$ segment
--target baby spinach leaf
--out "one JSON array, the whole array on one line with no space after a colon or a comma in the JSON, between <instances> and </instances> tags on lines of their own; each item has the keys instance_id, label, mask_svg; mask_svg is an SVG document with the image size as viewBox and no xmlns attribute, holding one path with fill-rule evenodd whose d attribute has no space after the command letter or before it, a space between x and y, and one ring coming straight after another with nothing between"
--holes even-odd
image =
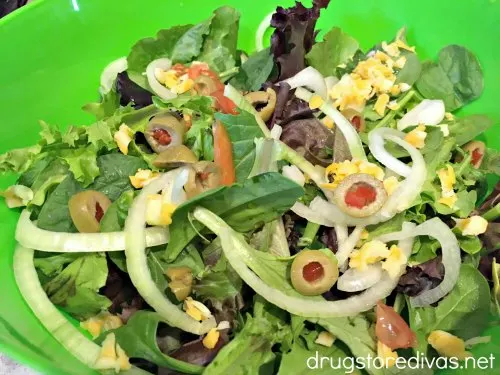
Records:
<instances>
[{"instance_id":1,"label":"baby spinach leaf","mask_svg":"<svg viewBox=\"0 0 500 375\"><path fill-rule=\"evenodd\" d=\"M158 346L156 338L159 323L164 321L157 313L149 311L138 311L129 319L126 325L112 331L115 335L117 343L127 354L130 358L140 358L151 362L161 367L166 367L173 370L188 374L201 374L204 368L200 366L181 361L164 354ZM101 343L110 332L106 332L97 339L97 343Z\"/></svg>"},{"instance_id":2,"label":"baby spinach leaf","mask_svg":"<svg viewBox=\"0 0 500 375\"><path fill-rule=\"evenodd\" d=\"M173 215L173 221L170 227L170 241L167 248L167 260L172 261L180 254L182 250L196 235L195 228L202 229L201 223L190 223L188 216L190 211L198 206L204 207L221 216L231 226L236 230L242 232L247 232L275 219L280 216L291 207L294 203L304 192L300 186L278 173L265 173L244 181L243 184L236 184L229 187L222 187L211 190L192 199L177 208Z\"/></svg>"},{"instance_id":3,"label":"baby spinach leaf","mask_svg":"<svg viewBox=\"0 0 500 375\"><path fill-rule=\"evenodd\" d=\"M476 236L467 236L457 235L457 238L459 242L460 248L467 253L473 255L478 253L482 250L483 246L481 240Z\"/></svg>"},{"instance_id":4,"label":"baby spinach leaf","mask_svg":"<svg viewBox=\"0 0 500 375\"><path fill-rule=\"evenodd\" d=\"M306 56L307 63L316 69L324 76L335 76L337 67L351 59L359 48L359 44L353 37L343 32L339 27L334 27L324 36L324 40L313 45L312 49Z\"/></svg>"},{"instance_id":5,"label":"baby spinach leaf","mask_svg":"<svg viewBox=\"0 0 500 375\"><path fill-rule=\"evenodd\" d=\"M105 256L96 253L94 254L83 254L70 263L59 273L52 279L43 285L45 291L53 303L62 307L68 312L79 319L86 319L97 314L99 312L106 309L111 305L111 301L98 293L99 289L105 285L107 278L108 270Z\"/></svg>"},{"instance_id":6,"label":"baby spinach leaf","mask_svg":"<svg viewBox=\"0 0 500 375\"><path fill-rule=\"evenodd\" d=\"M427 236L419 236L416 237L413 245L412 252L409 262L413 264L421 264L426 262L436 257L438 248L440 250L440 243L436 240Z\"/></svg>"},{"instance_id":7,"label":"baby spinach leaf","mask_svg":"<svg viewBox=\"0 0 500 375\"><path fill-rule=\"evenodd\" d=\"M478 60L475 55L464 47L456 45L451 45L442 49L439 53L438 62L436 63L428 61L423 64L422 74L416 84L417 88L424 97L431 99L442 99L448 111L456 110L478 98L482 93L484 85L482 71Z\"/></svg>"},{"instance_id":8,"label":"baby spinach leaf","mask_svg":"<svg viewBox=\"0 0 500 375\"><path fill-rule=\"evenodd\" d=\"M401 54L406 58L406 62L402 69L397 73L396 83L406 83L412 85L418 80L421 74L422 70L422 64L420 60L416 54L408 51L405 51Z\"/></svg>"},{"instance_id":9,"label":"baby spinach leaf","mask_svg":"<svg viewBox=\"0 0 500 375\"><path fill-rule=\"evenodd\" d=\"M238 182L242 182L247 179L252 169L255 159L255 148L254 139L263 136L262 132L257 123L254 116L247 112L240 110L240 115L233 115L217 113L215 117L224 124L227 130L233 146L233 159L236 172L236 177Z\"/></svg>"},{"instance_id":10,"label":"baby spinach leaf","mask_svg":"<svg viewBox=\"0 0 500 375\"><path fill-rule=\"evenodd\" d=\"M266 48L251 55L246 62L242 64L238 73L230 80L230 84L236 88L243 91L258 91L268 79L274 67L273 55L270 52L269 48Z\"/></svg>"},{"instance_id":11,"label":"baby spinach leaf","mask_svg":"<svg viewBox=\"0 0 500 375\"><path fill-rule=\"evenodd\" d=\"M481 169L486 171L488 173L497 174L495 175L500 175L500 151L494 149L488 148L487 147L483 161L481 165Z\"/></svg>"},{"instance_id":12,"label":"baby spinach leaf","mask_svg":"<svg viewBox=\"0 0 500 375\"><path fill-rule=\"evenodd\" d=\"M133 190L125 190L120 196L108 209L102 218L100 222L100 232L111 232L120 231L123 229L125 221L127 217L130 206L131 205L135 195Z\"/></svg>"},{"instance_id":13,"label":"baby spinach leaf","mask_svg":"<svg viewBox=\"0 0 500 375\"><path fill-rule=\"evenodd\" d=\"M434 330L443 330L458 336L461 338L466 339L480 335L488 323L489 310L490 306L490 295L488 283L478 270L469 265L462 265L460 269L460 274L457 283L451 292L438 303L437 307L424 307L414 308L409 305L410 322L410 326L416 333L419 340L419 346L415 349L425 353L427 349L427 337L430 332Z\"/></svg>"},{"instance_id":14,"label":"baby spinach leaf","mask_svg":"<svg viewBox=\"0 0 500 375\"><path fill-rule=\"evenodd\" d=\"M485 131L493 125L493 121L489 117L485 115L469 115L464 117L459 118L457 117L453 122L449 124L449 130L451 136L455 137L457 145L462 145L472 140Z\"/></svg>"},{"instance_id":15,"label":"baby spinach leaf","mask_svg":"<svg viewBox=\"0 0 500 375\"><path fill-rule=\"evenodd\" d=\"M129 177L134 175L138 169L143 169L147 168L147 164L139 157L130 156L116 153L101 156L96 160L99 167L100 175L95 180L93 184L89 186L89 189L100 191L109 197L113 201L117 199L122 193L124 191L132 188Z\"/></svg>"}]
</instances>

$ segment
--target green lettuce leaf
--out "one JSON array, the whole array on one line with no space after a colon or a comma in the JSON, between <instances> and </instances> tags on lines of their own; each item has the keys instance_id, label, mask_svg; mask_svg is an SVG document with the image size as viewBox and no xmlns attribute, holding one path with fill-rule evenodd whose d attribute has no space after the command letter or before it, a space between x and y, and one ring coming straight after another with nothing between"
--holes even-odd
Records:
<instances>
[{"instance_id":1,"label":"green lettuce leaf","mask_svg":"<svg viewBox=\"0 0 500 375\"><path fill-rule=\"evenodd\" d=\"M28 170L34 161L36 157L41 151L41 146L37 145L33 146L20 149L16 149L12 150L0 155L0 173L5 173L9 172L18 173L22 173Z\"/></svg>"},{"instance_id":2,"label":"green lettuce leaf","mask_svg":"<svg viewBox=\"0 0 500 375\"><path fill-rule=\"evenodd\" d=\"M120 95L113 86L110 91L102 96L100 102L89 103L83 106L82 109L87 112L95 116L97 121L105 119L113 115L120 107Z\"/></svg>"},{"instance_id":3,"label":"green lettuce leaf","mask_svg":"<svg viewBox=\"0 0 500 375\"><path fill-rule=\"evenodd\" d=\"M254 142L255 138L259 138L263 136L262 132L256 121L254 116L246 111L240 110L240 115L233 115L217 113L215 117L224 124L227 130L233 146L233 158L236 174L237 181L242 182L248 178L254 164L256 151Z\"/></svg>"},{"instance_id":4,"label":"green lettuce leaf","mask_svg":"<svg viewBox=\"0 0 500 375\"><path fill-rule=\"evenodd\" d=\"M53 278L42 286L53 303L59 306L77 318L83 320L95 315L101 311L106 309L111 305L111 301L97 292L105 285L108 273L108 270L105 256L98 254L85 254L78 257L72 261ZM61 270L60 260L57 260L56 271ZM46 257L44 262L49 261Z\"/></svg>"},{"instance_id":5,"label":"green lettuce leaf","mask_svg":"<svg viewBox=\"0 0 500 375\"><path fill-rule=\"evenodd\" d=\"M273 70L274 66L273 56L270 52L269 48L267 48L251 55L246 62L242 64L238 73L230 80L230 84L241 91L259 91L263 84L267 81Z\"/></svg>"},{"instance_id":6,"label":"green lettuce leaf","mask_svg":"<svg viewBox=\"0 0 500 375\"><path fill-rule=\"evenodd\" d=\"M276 354L272 352L273 345L282 341L290 332L288 327L284 327L273 321L258 317L254 318L248 316L243 329L225 346L221 350L217 356L208 366L202 374L209 375L230 374L235 375L256 374L273 373L274 363L276 359Z\"/></svg>"},{"instance_id":7,"label":"green lettuce leaf","mask_svg":"<svg viewBox=\"0 0 500 375\"><path fill-rule=\"evenodd\" d=\"M199 222L191 223L189 219L189 212L197 206L202 206L214 212L222 217L235 229L242 232L246 232L256 228L267 222L272 221L281 215L292 206L295 201L303 194L303 190L299 185L277 173L265 173L247 180L241 184L236 184L229 187L221 187L213 189L186 202L177 208L173 215L173 221L170 227L170 241L167 248L167 260L173 260L180 254L182 250L197 234L203 228Z\"/></svg>"},{"instance_id":8,"label":"green lettuce leaf","mask_svg":"<svg viewBox=\"0 0 500 375\"><path fill-rule=\"evenodd\" d=\"M32 205L42 206L50 192L53 188L64 180L70 174L68 166L62 159L56 159L54 160L49 157L45 159L50 162L46 167L37 174L34 180L30 186L34 194L33 198L29 204ZM19 181L25 181L26 175L24 178L20 178ZM38 165L34 165L34 167L38 167Z\"/></svg>"},{"instance_id":9,"label":"green lettuce leaf","mask_svg":"<svg viewBox=\"0 0 500 375\"><path fill-rule=\"evenodd\" d=\"M223 255L216 264L205 271L201 274L193 287L193 291L198 298L202 300L209 300L207 299L223 301L227 298L234 297L240 293L242 286L242 280L234 270L228 263Z\"/></svg>"},{"instance_id":10,"label":"green lettuce leaf","mask_svg":"<svg viewBox=\"0 0 500 375\"><path fill-rule=\"evenodd\" d=\"M76 149L66 150L62 151L60 156L68 165L71 172L76 180L82 182L83 186L87 186L91 184L98 175L99 177L100 171L97 162L97 149L91 145L88 146Z\"/></svg>"},{"instance_id":11,"label":"green lettuce leaf","mask_svg":"<svg viewBox=\"0 0 500 375\"><path fill-rule=\"evenodd\" d=\"M359 43L352 37L345 33L339 27L334 27L325 35L323 41L314 44L310 52L306 55L306 59L309 65L318 70L324 77L337 75L337 67L349 61L359 49Z\"/></svg>"}]
</instances>

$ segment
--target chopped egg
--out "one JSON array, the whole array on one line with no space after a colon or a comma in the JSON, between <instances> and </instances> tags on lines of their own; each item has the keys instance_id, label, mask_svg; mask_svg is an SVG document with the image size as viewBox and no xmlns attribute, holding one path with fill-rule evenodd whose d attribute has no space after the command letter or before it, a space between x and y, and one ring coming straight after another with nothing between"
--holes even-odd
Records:
<instances>
[{"instance_id":1,"label":"chopped egg","mask_svg":"<svg viewBox=\"0 0 500 375\"><path fill-rule=\"evenodd\" d=\"M205 305L198 301L193 300L191 297L187 297L184 302L184 311L194 319L200 321L210 318L212 315L209 309Z\"/></svg>"},{"instance_id":2,"label":"chopped egg","mask_svg":"<svg viewBox=\"0 0 500 375\"><path fill-rule=\"evenodd\" d=\"M385 42L384 40L382 43L382 49L388 54L393 57L397 57L401 54L400 53L398 46L395 43L387 44L386 40Z\"/></svg>"},{"instance_id":3,"label":"chopped egg","mask_svg":"<svg viewBox=\"0 0 500 375\"><path fill-rule=\"evenodd\" d=\"M332 129L333 129L335 125L334 120L327 116L322 119L322 122L327 128Z\"/></svg>"},{"instance_id":4,"label":"chopped egg","mask_svg":"<svg viewBox=\"0 0 500 375\"><path fill-rule=\"evenodd\" d=\"M316 344L328 347L332 347L333 344L336 338L336 337L329 332L327 331L321 331L315 341Z\"/></svg>"},{"instance_id":5,"label":"chopped egg","mask_svg":"<svg viewBox=\"0 0 500 375\"><path fill-rule=\"evenodd\" d=\"M445 137L449 136L450 133L448 124L441 124L439 125L438 125L440 129L443 134L444 138Z\"/></svg>"},{"instance_id":6,"label":"chopped egg","mask_svg":"<svg viewBox=\"0 0 500 375\"><path fill-rule=\"evenodd\" d=\"M220 321L217 326L217 330L223 330L228 329L230 328L230 324L229 321Z\"/></svg>"},{"instance_id":7,"label":"chopped egg","mask_svg":"<svg viewBox=\"0 0 500 375\"><path fill-rule=\"evenodd\" d=\"M165 201L164 197L159 194L152 194L147 197L146 208L146 220L147 224L157 226L166 226L171 224L172 220L172 215L176 209L176 205Z\"/></svg>"},{"instance_id":8,"label":"chopped egg","mask_svg":"<svg viewBox=\"0 0 500 375\"><path fill-rule=\"evenodd\" d=\"M114 135L114 139L119 148L120 152L121 152L126 155L128 154L128 146L132 140L132 137L134 133L127 125L123 124L119 127L119 129Z\"/></svg>"},{"instance_id":9,"label":"chopped egg","mask_svg":"<svg viewBox=\"0 0 500 375\"><path fill-rule=\"evenodd\" d=\"M400 107L397 101L395 100L388 102L387 108L389 108L391 110L395 111L399 109Z\"/></svg>"},{"instance_id":10,"label":"chopped egg","mask_svg":"<svg viewBox=\"0 0 500 375\"><path fill-rule=\"evenodd\" d=\"M363 229L360 235L360 239L359 240L356 244L356 247L361 247L363 245L364 241L368 239L369 235L369 232L365 229Z\"/></svg>"},{"instance_id":11,"label":"chopped egg","mask_svg":"<svg viewBox=\"0 0 500 375\"><path fill-rule=\"evenodd\" d=\"M404 92L402 93L409 91L411 89L411 85L410 85L406 83L400 83L399 86L401 90L401 92Z\"/></svg>"},{"instance_id":12,"label":"chopped egg","mask_svg":"<svg viewBox=\"0 0 500 375\"><path fill-rule=\"evenodd\" d=\"M106 337L102 344L101 350L98 358L95 363L94 368L98 370L103 370L114 369L117 374L122 370L127 370L131 369L131 365L129 361L129 358L119 344L116 343L116 338L114 333L109 333Z\"/></svg>"},{"instance_id":13,"label":"chopped egg","mask_svg":"<svg viewBox=\"0 0 500 375\"><path fill-rule=\"evenodd\" d=\"M454 115L451 113L450 112L446 112L445 115L446 120L450 121L454 120Z\"/></svg>"},{"instance_id":14,"label":"chopped egg","mask_svg":"<svg viewBox=\"0 0 500 375\"><path fill-rule=\"evenodd\" d=\"M378 98L374 106L374 110L381 116L384 116L386 107L390 100L390 98L388 94L381 94Z\"/></svg>"},{"instance_id":15,"label":"chopped egg","mask_svg":"<svg viewBox=\"0 0 500 375\"><path fill-rule=\"evenodd\" d=\"M333 105L341 110L351 108L359 112L363 110L367 99L371 96L372 88L369 82L358 78L355 81L351 75L345 74L338 83L333 86L329 94L333 101Z\"/></svg>"},{"instance_id":16,"label":"chopped egg","mask_svg":"<svg viewBox=\"0 0 500 375\"><path fill-rule=\"evenodd\" d=\"M326 188L335 189L341 181L345 179L348 176L357 173L363 173L368 174L380 180L383 180L385 174L382 168L373 163L362 160L353 159L352 161L347 160L339 163L333 163L325 169L325 178L333 182L322 184L322 187Z\"/></svg>"},{"instance_id":17,"label":"chopped egg","mask_svg":"<svg viewBox=\"0 0 500 375\"><path fill-rule=\"evenodd\" d=\"M216 346L220 336L220 332L215 328L212 328L203 339L202 341L203 345L204 346L209 349L213 349Z\"/></svg>"},{"instance_id":18,"label":"chopped egg","mask_svg":"<svg viewBox=\"0 0 500 375\"><path fill-rule=\"evenodd\" d=\"M473 355L465 350L465 345L464 340L445 331L440 330L432 331L427 340L430 345L442 356L449 357L455 357L462 360Z\"/></svg>"},{"instance_id":19,"label":"chopped egg","mask_svg":"<svg viewBox=\"0 0 500 375\"><path fill-rule=\"evenodd\" d=\"M34 195L33 191L29 188L25 186L21 185L13 185L9 187L4 191L0 191L0 196L3 196L8 207L11 208L21 207L25 206L33 199Z\"/></svg>"},{"instance_id":20,"label":"chopped egg","mask_svg":"<svg viewBox=\"0 0 500 375\"><path fill-rule=\"evenodd\" d=\"M453 208L458 199L458 198L454 192L453 195L446 197L442 197L438 199L438 203L440 203L447 206L451 208Z\"/></svg>"},{"instance_id":21,"label":"chopped egg","mask_svg":"<svg viewBox=\"0 0 500 375\"><path fill-rule=\"evenodd\" d=\"M102 312L95 316L90 318L85 321L80 323L80 327L86 330L95 338L99 336L104 332L121 327L123 323L120 317L112 314L108 312Z\"/></svg>"},{"instance_id":22,"label":"chopped egg","mask_svg":"<svg viewBox=\"0 0 500 375\"><path fill-rule=\"evenodd\" d=\"M191 78L187 78L187 74L185 79L181 77L180 83L178 84L172 88L172 92L176 93L177 94L182 94L190 90L194 87L194 82Z\"/></svg>"},{"instance_id":23,"label":"chopped egg","mask_svg":"<svg viewBox=\"0 0 500 375\"><path fill-rule=\"evenodd\" d=\"M401 56L400 58L395 61L394 66L399 69L402 69L405 65L407 60L405 56Z\"/></svg>"},{"instance_id":24,"label":"chopped egg","mask_svg":"<svg viewBox=\"0 0 500 375\"><path fill-rule=\"evenodd\" d=\"M456 178L454 170L452 166L448 164L446 168L443 168L437 171L438 176L440 180L442 191L442 196L447 197L454 195L454 186L456 182Z\"/></svg>"},{"instance_id":25,"label":"chopped egg","mask_svg":"<svg viewBox=\"0 0 500 375\"><path fill-rule=\"evenodd\" d=\"M468 236L476 236L485 233L487 229L488 224L487 220L480 216L475 215L465 219L454 219L456 223L456 227L461 231L463 235Z\"/></svg>"},{"instance_id":26,"label":"chopped egg","mask_svg":"<svg viewBox=\"0 0 500 375\"><path fill-rule=\"evenodd\" d=\"M159 173L148 169L139 169L135 175L133 176L129 176L130 181L133 186L138 189L140 189L147 185L153 180L158 177Z\"/></svg>"},{"instance_id":27,"label":"chopped egg","mask_svg":"<svg viewBox=\"0 0 500 375\"><path fill-rule=\"evenodd\" d=\"M395 363L398 357L397 351L393 351L387 346L380 341L378 341L377 344L377 356L382 360L383 360L385 367L392 367Z\"/></svg>"},{"instance_id":28,"label":"chopped egg","mask_svg":"<svg viewBox=\"0 0 500 375\"><path fill-rule=\"evenodd\" d=\"M383 184L388 196L392 195L392 193L396 190L400 183L397 178L396 176L392 176L383 180Z\"/></svg>"},{"instance_id":29,"label":"chopped egg","mask_svg":"<svg viewBox=\"0 0 500 375\"><path fill-rule=\"evenodd\" d=\"M321 96L315 94L313 95L312 95L310 100L309 101L309 106L312 110L320 108L324 103L324 101L321 97Z\"/></svg>"},{"instance_id":30,"label":"chopped egg","mask_svg":"<svg viewBox=\"0 0 500 375\"><path fill-rule=\"evenodd\" d=\"M407 262L407 257L403 254L402 249L393 244L389 250L390 251L389 255L386 259L382 264L382 268L386 270L391 278L395 278L399 276L401 269Z\"/></svg>"},{"instance_id":31,"label":"chopped egg","mask_svg":"<svg viewBox=\"0 0 500 375\"><path fill-rule=\"evenodd\" d=\"M400 39L399 38L393 43L400 49L402 49L415 53L415 48L414 46L412 47L409 46L404 42Z\"/></svg>"},{"instance_id":32,"label":"chopped egg","mask_svg":"<svg viewBox=\"0 0 500 375\"><path fill-rule=\"evenodd\" d=\"M154 73L156 78L158 82L164 85L174 93L179 94L185 93L193 88L194 84L193 80L189 78L187 74L184 74L184 70L180 69L172 69L165 71L161 69L157 68Z\"/></svg>"},{"instance_id":33,"label":"chopped egg","mask_svg":"<svg viewBox=\"0 0 500 375\"><path fill-rule=\"evenodd\" d=\"M377 240L373 240L366 243L358 250L353 251L350 257L349 266L360 270L364 270L369 265L377 262L389 256L390 252L386 244Z\"/></svg>"},{"instance_id":34,"label":"chopped egg","mask_svg":"<svg viewBox=\"0 0 500 375\"><path fill-rule=\"evenodd\" d=\"M401 86L397 84L391 87L390 91L389 91L392 96L396 96L400 94L401 92Z\"/></svg>"},{"instance_id":35,"label":"chopped egg","mask_svg":"<svg viewBox=\"0 0 500 375\"><path fill-rule=\"evenodd\" d=\"M405 136L405 140L416 148L419 149L423 148L425 145L425 140L427 136L424 125L418 125L416 128L411 131Z\"/></svg>"}]
</instances>

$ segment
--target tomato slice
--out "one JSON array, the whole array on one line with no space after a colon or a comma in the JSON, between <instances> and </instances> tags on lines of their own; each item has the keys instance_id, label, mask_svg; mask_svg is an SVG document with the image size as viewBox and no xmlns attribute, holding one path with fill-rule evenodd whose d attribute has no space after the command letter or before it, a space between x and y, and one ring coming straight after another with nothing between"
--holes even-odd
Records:
<instances>
[{"instance_id":1,"label":"tomato slice","mask_svg":"<svg viewBox=\"0 0 500 375\"><path fill-rule=\"evenodd\" d=\"M220 83L220 80L218 75L210 69L208 65L204 63L202 63L192 64L188 71L188 77L194 80L200 76L201 75L205 75L211 78L215 81Z\"/></svg>"},{"instance_id":2,"label":"tomato slice","mask_svg":"<svg viewBox=\"0 0 500 375\"><path fill-rule=\"evenodd\" d=\"M416 335L410 328L403 318L391 307L386 305L378 301L376 309L376 335L379 341L380 341L392 350L403 348L415 347L417 343Z\"/></svg>"},{"instance_id":3,"label":"tomato slice","mask_svg":"<svg viewBox=\"0 0 500 375\"><path fill-rule=\"evenodd\" d=\"M239 113L236 110L236 106L233 101L228 98L224 96L224 92L222 91L217 91L211 94L211 96L215 98L216 102L216 108L222 112L227 114L231 114L235 115Z\"/></svg>"}]
</instances>

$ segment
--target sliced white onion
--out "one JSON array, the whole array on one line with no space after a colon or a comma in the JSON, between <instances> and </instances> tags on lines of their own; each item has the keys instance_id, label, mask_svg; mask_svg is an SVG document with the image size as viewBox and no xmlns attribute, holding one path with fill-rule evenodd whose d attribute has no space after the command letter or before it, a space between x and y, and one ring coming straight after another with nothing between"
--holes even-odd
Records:
<instances>
[{"instance_id":1,"label":"sliced white onion","mask_svg":"<svg viewBox=\"0 0 500 375\"><path fill-rule=\"evenodd\" d=\"M412 160L412 166L409 174L405 180L401 182L395 191L390 195L382 208L376 214L363 218L358 218L348 215L341 210L334 203L328 202L320 197L316 197L310 204L310 210L330 221L340 225L354 226L361 225L365 226L379 223L388 220L398 213L408 209L419 195L427 177L427 171L424 159L421 153L414 147L402 139L404 137L404 133L388 128L380 128L372 131L368 137L378 139L381 137L396 143L402 147L409 153ZM394 171L397 168L390 159L387 166ZM380 157L379 150L372 153L376 158Z\"/></svg>"},{"instance_id":2,"label":"sliced white onion","mask_svg":"<svg viewBox=\"0 0 500 375\"><path fill-rule=\"evenodd\" d=\"M270 133L271 138L276 139L274 140L279 140L282 134L283 129L282 128L280 125L274 124L271 130L271 135Z\"/></svg>"},{"instance_id":3,"label":"sliced white onion","mask_svg":"<svg viewBox=\"0 0 500 375\"><path fill-rule=\"evenodd\" d=\"M339 79L335 76L329 76L325 78L325 82L328 91L332 89L332 87L336 85L339 81Z\"/></svg>"},{"instance_id":4,"label":"sliced white onion","mask_svg":"<svg viewBox=\"0 0 500 375\"><path fill-rule=\"evenodd\" d=\"M309 207L298 201L289 209L293 212L301 217L306 219L310 222L329 227L333 227L335 224L331 221L327 219L322 215L319 212L311 210Z\"/></svg>"},{"instance_id":5,"label":"sliced white onion","mask_svg":"<svg viewBox=\"0 0 500 375\"><path fill-rule=\"evenodd\" d=\"M411 172L411 167L404 163L399 160L391 154L385 149L385 141L384 137L389 133L378 131L371 131L368 136L369 143L369 147L370 151L377 160L391 170L400 176L408 177ZM403 134L394 130L396 136L397 135L404 138L404 134ZM393 129L385 129L390 131Z\"/></svg>"},{"instance_id":6,"label":"sliced white onion","mask_svg":"<svg viewBox=\"0 0 500 375\"><path fill-rule=\"evenodd\" d=\"M49 252L96 252L123 251L125 248L125 232L96 233L76 233L54 232L41 229L36 226L30 219L31 214L28 210L24 210L21 214L16 230L16 239L23 247ZM145 230L145 239L147 247L151 247L166 244L169 238L169 233L167 228L157 227L152 227Z\"/></svg>"},{"instance_id":7,"label":"sliced white onion","mask_svg":"<svg viewBox=\"0 0 500 375\"><path fill-rule=\"evenodd\" d=\"M365 154L362 142L356 129L341 113L330 104L325 102L320 108L323 113L324 113L333 120L344 136L346 140L353 158L361 160L366 160L366 154ZM312 93L299 86L295 93L296 97L305 101L309 102L312 96Z\"/></svg>"},{"instance_id":8,"label":"sliced white onion","mask_svg":"<svg viewBox=\"0 0 500 375\"><path fill-rule=\"evenodd\" d=\"M305 177L298 167L294 165L289 165L291 166L284 166L282 169L282 174L286 177L290 179L298 184L303 187L305 184Z\"/></svg>"},{"instance_id":9,"label":"sliced white onion","mask_svg":"<svg viewBox=\"0 0 500 375\"><path fill-rule=\"evenodd\" d=\"M155 73L155 69L169 70L172 64L170 59L166 58L161 58L151 62L146 69L146 73L149 85L154 94L164 100L169 100L175 98L177 95L167 88L160 83L157 79Z\"/></svg>"},{"instance_id":10,"label":"sliced white onion","mask_svg":"<svg viewBox=\"0 0 500 375\"><path fill-rule=\"evenodd\" d=\"M105 94L109 92L112 88L118 74L128 69L127 57L122 57L113 61L106 66L101 74L100 79L100 90L101 94Z\"/></svg>"},{"instance_id":11,"label":"sliced white onion","mask_svg":"<svg viewBox=\"0 0 500 375\"><path fill-rule=\"evenodd\" d=\"M188 199L184 190L184 186L187 182L189 177L189 170L186 166L172 171L173 177L166 182L165 186L162 191L163 198L165 202L171 203L178 206L183 203Z\"/></svg>"},{"instance_id":12,"label":"sliced white onion","mask_svg":"<svg viewBox=\"0 0 500 375\"><path fill-rule=\"evenodd\" d=\"M343 241L337 238L338 244L338 250L335 255L337 259L339 268L342 272L347 268L347 260L350 255L354 249L356 245L361 238L362 233L365 226L356 226L352 233Z\"/></svg>"},{"instance_id":13,"label":"sliced white onion","mask_svg":"<svg viewBox=\"0 0 500 375\"><path fill-rule=\"evenodd\" d=\"M446 112L444 102L441 100L435 100L425 99L409 111L398 121L397 126L398 130L403 130L410 126L414 126L422 124L425 125L436 125L440 124L443 120Z\"/></svg>"},{"instance_id":14,"label":"sliced white onion","mask_svg":"<svg viewBox=\"0 0 500 375\"><path fill-rule=\"evenodd\" d=\"M311 67L307 67L298 73L294 76L283 81L289 85L293 89L301 87L306 87L312 90L316 94L320 96L325 100L327 99L327 86L324 78L319 71Z\"/></svg>"},{"instance_id":15,"label":"sliced white onion","mask_svg":"<svg viewBox=\"0 0 500 375\"><path fill-rule=\"evenodd\" d=\"M256 51L260 51L264 49L263 41L266 30L271 27L270 25L274 11L273 11L266 16L259 25L256 34L255 44L256 46Z\"/></svg>"},{"instance_id":16,"label":"sliced white onion","mask_svg":"<svg viewBox=\"0 0 500 375\"><path fill-rule=\"evenodd\" d=\"M246 265L245 261L250 256L249 247L242 235L235 232L220 218L208 210L198 207L193 212L194 217L220 237L223 251L230 264L243 280L247 284L257 293L270 302L292 314L312 318L319 318L353 316L370 309L380 300L388 296L396 286L400 276L405 271L405 265L401 266L401 271L397 278L391 279L388 274L384 273L379 283L360 294L343 300L335 301L326 301L318 297L305 297L290 289L288 294L279 289L271 287L261 279ZM399 242L399 245L405 254L410 252L413 242L410 238Z\"/></svg>"},{"instance_id":17,"label":"sliced white onion","mask_svg":"<svg viewBox=\"0 0 500 375\"><path fill-rule=\"evenodd\" d=\"M350 268L343 274L339 278L337 282L337 288L342 291L349 292L358 292L369 288L373 286L378 283L381 279L383 275L383 270L380 264L376 264L372 265L368 265L366 269L362 271L354 268Z\"/></svg>"},{"instance_id":18,"label":"sliced white onion","mask_svg":"<svg viewBox=\"0 0 500 375\"><path fill-rule=\"evenodd\" d=\"M182 311L165 296L163 292L158 288L153 280L147 263L145 235L146 209L146 202L149 195L154 194L163 189L169 180L174 179L178 173L176 169L162 175L148 184L135 199L130 209L125 225L125 231L126 245L125 252L128 272L133 283L144 300L170 325L195 334L203 334L216 326L215 320L212 318L207 319L200 323Z\"/></svg>"},{"instance_id":19,"label":"sliced white onion","mask_svg":"<svg viewBox=\"0 0 500 375\"><path fill-rule=\"evenodd\" d=\"M442 254L442 263L445 269L444 279L437 287L430 290L425 291L419 295L410 299L412 306L417 307L427 306L438 301L451 291L455 285L458 279L461 264L460 249L457 239L449 227L440 218L433 218L410 230L403 229L402 231L388 234L379 237L378 239L383 242L402 240L410 236L419 236L426 235L434 238L440 243Z\"/></svg>"}]
</instances>

